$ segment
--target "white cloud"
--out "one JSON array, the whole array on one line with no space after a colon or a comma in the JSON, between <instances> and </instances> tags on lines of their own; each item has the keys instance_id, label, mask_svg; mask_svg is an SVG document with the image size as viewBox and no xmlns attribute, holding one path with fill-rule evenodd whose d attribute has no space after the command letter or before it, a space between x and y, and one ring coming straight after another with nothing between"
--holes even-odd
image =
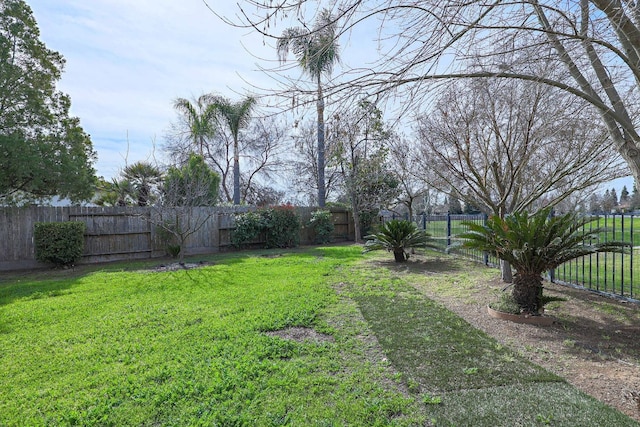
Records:
<instances>
[{"instance_id":1,"label":"white cloud","mask_svg":"<svg viewBox=\"0 0 640 427\"><path fill-rule=\"evenodd\" d=\"M165 131L176 116L171 103L177 97L196 97L205 92L217 92L233 98L252 89L275 87L278 83L258 69L257 62L269 68L278 62L275 49L257 33L229 26L216 17L201 0L54 0L28 0L41 31L41 39L48 47L61 53L66 59L65 71L58 88L71 96L72 104L71 112L80 118L82 126L91 136L99 158L96 165L99 174L111 179L127 163L148 159L154 149L153 140L160 146ZM374 57L376 44L364 35L352 35L344 40L343 62L367 63ZM220 15L233 18L238 12L235 0L207 1ZM292 77L301 77L301 71L292 64Z\"/></svg>"},{"instance_id":2,"label":"white cloud","mask_svg":"<svg viewBox=\"0 0 640 427\"><path fill-rule=\"evenodd\" d=\"M168 0L114 0L96 1L74 0L30 0L30 4L41 31L41 38L48 47L61 53L67 61L65 71L59 85L60 90L71 95L72 113L80 118L82 125L91 136L98 154L97 173L110 179L124 166L125 155L129 163L147 159L153 150L152 141L160 142L165 130L176 117L171 102L177 97L190 97L213 91L234 97L248 89L243 79L266 85L270 80L255 69L255 59L244 50L243 43L263 52L265 57L276 57L271 47L262 47L262 38L228 26L215 17L201 0L172 1ZM234 2L219 2L215 7L232 16L236 7Z\"/></svg>"}]
</instances>

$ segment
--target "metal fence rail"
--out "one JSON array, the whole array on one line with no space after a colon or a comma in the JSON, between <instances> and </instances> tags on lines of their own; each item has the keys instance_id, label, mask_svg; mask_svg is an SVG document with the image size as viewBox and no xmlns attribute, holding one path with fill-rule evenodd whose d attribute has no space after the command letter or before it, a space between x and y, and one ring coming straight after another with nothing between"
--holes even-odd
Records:
<instances>
[{"instance_id":1,"label":"metal fence rail","mask_svg":"<svg viewBox=\"0 0 640 427\"><path fill-rule=\"evenodd\" d=\"M548 272L548 279L555 283L581 287L596 292L622 298L636 300L640 299L640 216L631 214L611 214L600 216L583 228L585 233L599 227L607 229L599 237L604 241L620 240L628 243L633 250L628 254L601 253L580 258L564 264L553 270ZM461 242L456 236L468 229L462 222L484 223L488 217L484 214L470 215L459 215L453 214L435 215L419 214L411 219L422 229L428 232L442 251L448 251L491 266L499 266L499 260L493 255L460 247ZM394 219L408 219L408 217L394 217Z\"/></svg>"}]
</instances>

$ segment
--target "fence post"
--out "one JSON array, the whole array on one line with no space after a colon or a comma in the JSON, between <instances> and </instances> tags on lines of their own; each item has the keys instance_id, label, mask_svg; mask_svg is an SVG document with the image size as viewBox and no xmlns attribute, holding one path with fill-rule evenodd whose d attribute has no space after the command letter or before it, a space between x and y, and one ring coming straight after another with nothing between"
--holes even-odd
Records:
<instances>
[{"instance_id":1,"label":"fence post","mask_svg":"<svg viewBox=\"0 0 640 427\"><path fill-rule=\"evenodd\" d=\"M555 281L555 269L550 269L549 272L549 279L551 283L554 283ZM551 209L549 213L549 218L553 218L555 213L554 209Z\"/></svg>"},{"instance_id":2,"label":"fence post","mask_svg":"<svg viewBox=\"0 0 640 427\"><path fill-rule=\"evenodd\" d=\"M448 248L451 244L451 215L448 211L447 216L447 246Z\"/></svg>"},{"instance_id":3,"label":"fence post","mask_svg":"<svg viewBox=\"0 0 640 427\"><path fill-rule=\"evenodd\" d=\"M422 222L423 230L426 230L426 214L427 213L423 212L422 217Z\"/></svg>"},{"instance_id":4,"label":"fence post","mask_svg":"<svg viewBox=\"0 0 640 427\"><path fill-rule=\"evenodd\" d=\"M486 251L484 251L483 254L483 259L485 266L488 266L489 264L489 253ZM486 226L488 218L488 216L485 212L485 214L483 214L483 225Z\"/></svg>"}]
</instances>

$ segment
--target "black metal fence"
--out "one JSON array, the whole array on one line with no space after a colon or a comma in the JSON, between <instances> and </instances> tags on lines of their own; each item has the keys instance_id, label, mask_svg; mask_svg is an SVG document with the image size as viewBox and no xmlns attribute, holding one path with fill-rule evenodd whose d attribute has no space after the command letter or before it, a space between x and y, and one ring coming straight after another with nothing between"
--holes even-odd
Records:
<instances>
[{"instance_id":1,"label":"black metal fence","mask_svg":"<svg viewBox=\"0 0 640 427\"><path fill-rule=\"evenodd\" d=\"M584 228L585 232L601 227L607 229L599 237L606 242L614 240L628 242L631 249L629 254L601 253L580 258L564 264L553 270L548 272L548 279L555 283L581 287L596 292L617 297L634 300L640 300L640 216L631 214L612 214L600 216ZM485 223L487 216L483 214L471 215L460 215L454 214L434 215L420 214L411 219L421 228L428 232L442 251L448 250L452 253L467 257L490 266L496 266L500 263L494 255L460 247L461 243L457 236L468 228L463 222ZM408 219L408 216L391 216L395 219Z\"/></svg>"}]
</instances>

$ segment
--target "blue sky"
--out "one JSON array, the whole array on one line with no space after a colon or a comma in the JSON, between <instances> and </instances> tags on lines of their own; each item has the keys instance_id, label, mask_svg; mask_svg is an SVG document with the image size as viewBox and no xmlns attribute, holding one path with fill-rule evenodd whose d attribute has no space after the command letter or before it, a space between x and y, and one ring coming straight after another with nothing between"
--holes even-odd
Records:
<instances>
[{"instance_id":1,"label":"blue sky","mask_svg":"<svg viewBox=\"0 0 640 427\"><path fill-rule=\"evenodd\" d=\"M48 47L61 53L68 62L58 88L72 97L72 114L79 117L83 127L91 136L98 158L96 166L98 174L108 179L116 176L125 165L141 160L162 160L161 146L167 129L176 116L171 104L175 98L197 96L205 92L216 92L235 99L253 86L265 88L275 83L257 66L270 67L269 61L277 61L276 50L255 33L231 27L219 20L201 0L28 0L41 32L41 39ZM376 43L365 33L341 40L342 58L349 58L349 62L363 64L375 54ZM228 0L208 0L209 5L221 15L231 17L237 13L236 1ZM611 183L618 191L626 184L630 191L634 180L627 178Z\"/></svg>"},{"instance_id":2,"label":"blue sky","mask_svg":"<svg viewBox=\"0 0 640 427\"><path fill-rule=\"evenodd\" d=\"M82 126L91 136L98 158L96 166L98 173L108 179L118 174L125 164L148 159L156 142L156 157L160 157L164 133L176 116L171 103L177 97L190 97L213 91L233 98L246 91L251 84L260 85L268 84L268 78L256 68L257 59L245 51L245 45L254 53L276 60L276 53L270 46L263 46L262 37L223 24L201 0L103 0L28 0L41 32L40 38L48 47L61 53L66 59L65 71L58 88L71 96L72 114L80 118ZM215 0L209 3L220 13L232 16L235 12L235 2Z\"/></svg>"}]
</instances>

